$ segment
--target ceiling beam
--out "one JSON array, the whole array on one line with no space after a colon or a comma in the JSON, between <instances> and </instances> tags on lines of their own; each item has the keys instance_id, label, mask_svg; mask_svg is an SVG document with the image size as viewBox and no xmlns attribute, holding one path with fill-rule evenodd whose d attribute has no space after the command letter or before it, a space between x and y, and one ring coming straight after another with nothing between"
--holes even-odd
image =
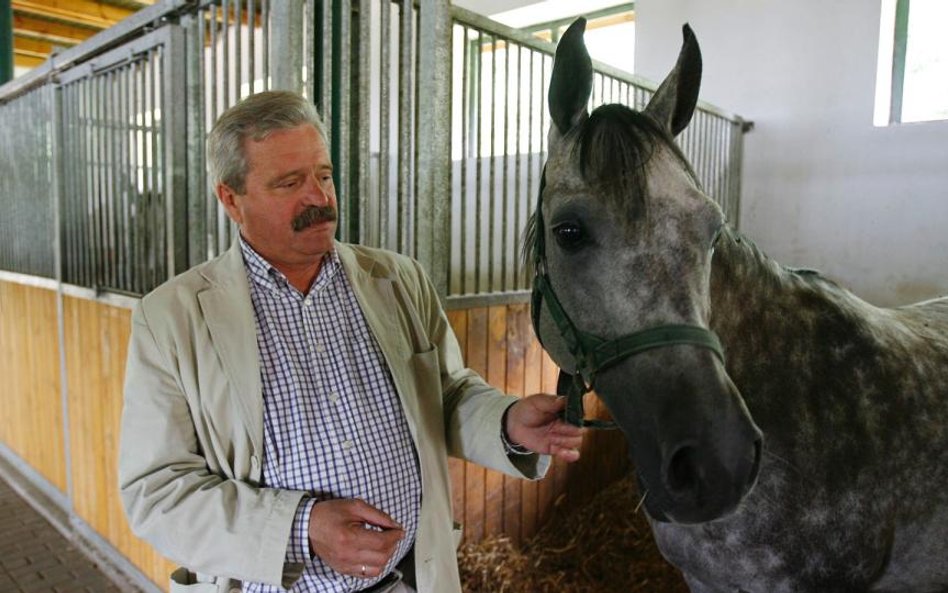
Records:
<instances>
[{"instance_id":1,"label":"ceiling beam","mask_svg":"<svg viewBox=\"0 0 948 593\"><path fill-rule=\"evenodd\" d=\"M14 50L14 63L16 67L31 69L35 68L41 65L46 61L46 57L44 56L37 57L28 52L23 54L20 50Z\"/></svg>"},{"instance_id":2,"label":"ceiling beam","mask_svg":"<svg viewBox=\"0 0 948 593\"><path fill-rule=\"evenodd\" d=\"M72 44L83 41L96 33L96 31L83 27L77 27L51 21L20 15L14 15L13 24L14 31L24 31L33 33L34 35L47 36L52 39L72 40Z\"/></svg>"},{"instance_id":3,"label":"ceiling beam","mask_svg":"<svg viewBox=\"0 0 948 593\"><path fill-rule=\"evenodd\" d=\"M103 30L111 26L134 13L134 10L101 4L90 0L12 0L13 15L22 15L69 25L97 30Z\"/></svg>"}]
</instances>

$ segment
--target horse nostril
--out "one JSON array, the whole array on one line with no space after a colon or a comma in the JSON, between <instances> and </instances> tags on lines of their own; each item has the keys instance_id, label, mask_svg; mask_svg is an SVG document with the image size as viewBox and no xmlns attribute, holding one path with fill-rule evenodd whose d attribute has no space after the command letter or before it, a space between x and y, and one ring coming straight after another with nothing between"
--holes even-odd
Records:
<instances>
[{"instance_id":1,"label":"horse nostril","mask_svg":"<svg viewBox=\"0 0 948 593\"><path fill-rule=\"evenodd\" d=\"M690 445L686 445L679 448L672 456L668 465L666 478L668 488L672 494L696 495L699 485L698 453L696 448Z\"/></svg>"}]
</instances>

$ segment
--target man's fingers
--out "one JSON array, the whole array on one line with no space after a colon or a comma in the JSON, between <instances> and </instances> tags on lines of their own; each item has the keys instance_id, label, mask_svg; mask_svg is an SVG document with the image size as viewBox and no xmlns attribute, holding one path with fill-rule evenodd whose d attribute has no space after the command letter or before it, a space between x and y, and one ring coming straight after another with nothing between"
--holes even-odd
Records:
<instances>
[{"instance_id":1,"label":"man's fingers","mask_svg":"<svg viewBox=\"0 0 948 593\"><path fill-rule=\"evenodd\" d=\"M569 463L577 461L580 457L580 453L578 449L574 448L561 447L555 444L552 444L550 454Z\"/></svg>"},{"instance_id":2,"label":"man's fingers","mask_svg":"<svg viewBox=\"0 0 948 593\"><path fill-rule=\"evenodd\" d=\"M359 521L387 530L400 530L403 528L387 514L380 510L359 499L353 501L352 512Z\"/></svg>"}]
</instances>

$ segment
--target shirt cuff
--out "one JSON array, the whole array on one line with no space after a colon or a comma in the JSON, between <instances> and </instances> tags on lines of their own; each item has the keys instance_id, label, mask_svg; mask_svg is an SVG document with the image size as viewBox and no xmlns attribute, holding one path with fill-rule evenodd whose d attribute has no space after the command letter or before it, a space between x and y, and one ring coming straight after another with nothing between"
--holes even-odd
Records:
<instances>
[{"instance_id":1,"label":"shirt cuff","mask_svg":"<svg viewBox=\"0 0 948 593\"><path fill-rule=\"evenodd\" d=\"M295 564L304 564L308 562L312 556L310 550L308 532L309 521L311 512L313 507L318 501L314 498L307 497L302 499L297 508L288 544L286 558L288 563Z\"/></svg>"},{"instance_id":2,"label":"shirt cuff","mask_svg":"<svg viewBox=\"0 0 948 593\"><path fill-rule=\"evenodd\" d=\"M508 412L516 402L515 402L506 408L502 416L500 437L506 454L510 457L515 456L533 455L535 453L519 444L513 443L510 439L506 429L506 423Z\"/></svg>"}]
</instances>

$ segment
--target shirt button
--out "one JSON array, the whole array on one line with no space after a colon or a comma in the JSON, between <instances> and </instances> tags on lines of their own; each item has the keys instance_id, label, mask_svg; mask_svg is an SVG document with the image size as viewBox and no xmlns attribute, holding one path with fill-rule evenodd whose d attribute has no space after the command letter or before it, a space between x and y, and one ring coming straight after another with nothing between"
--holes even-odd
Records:
<instances>
[{"instance_id":1,"label":"shirt button","mask_svg":"<svg viewBox=\"0 0 948 593\"><path fill-rule=\"evenodd\" d=\"M306 298L303 302L303 305L308 307L312 305L312 301L310 298Z\"/></svg>"},{"instance_id":2,"label":"shirt button","mask_svg":"<svg viewBox=\"0 0 948 593\"><path fill-rule=\"evenodd\" d=\"M332 403L336 403L339 399L339 394L336 392L331 392L329 395L329 399Z\"/></svg>"},{"instance_id":3,"label":"shirt button","mask_svg":"<svg viewBox=\"0 0 948 593\"><path fill-rule=\"evenodd\" d=\"M316 343L315 346L316 351L320 353L321 353L325 352L325 347L320 343Z\"/></svg>"},{"instance_id":4,"label":"shirt button","mask_svg":"<svg viewBox=\"0 0 948 593\"><path fill-rule=\"evenodd\" d=\"M354 445L353 441L347 439L347 440L343 441L342 444L343 449L347 450L351 449Z\"/></svg>"}]
</instances>

